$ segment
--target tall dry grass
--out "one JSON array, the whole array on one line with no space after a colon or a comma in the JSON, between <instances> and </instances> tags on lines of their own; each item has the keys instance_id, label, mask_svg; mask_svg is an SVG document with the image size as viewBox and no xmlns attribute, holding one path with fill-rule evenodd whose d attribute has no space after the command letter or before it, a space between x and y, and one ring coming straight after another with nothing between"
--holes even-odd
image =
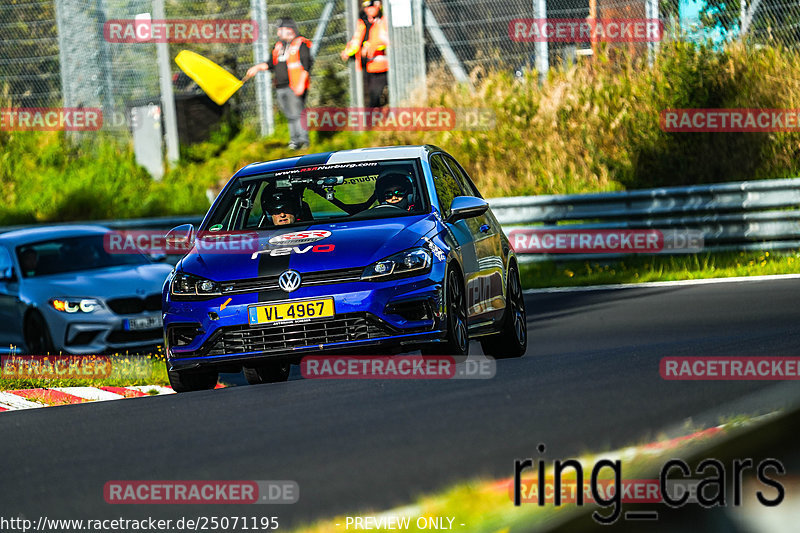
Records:
<instances>
[{"instance_id":1,"label":"tall dry grass","mask_svg":"<svg viewBox=\"0 0 800 533\"><path fill-rule=\"evenodd\" d=\"M548 80L540 87L535 71L518 80L506 71L487 75L473 92L445 84L434 90L426 103L433 106L490 108L497 116L497 127L484 131L421 132L384 133L377 136L379 144L410 143L439 144L463 162L487 196L569 193L797 176L800 136L795 133L664 133L659 126L660 111L669 108L797 108L800 85L800 57L794 52L773 48L754 49L736 45L724 50L678 42L664 43L652 69L621 55L612 60L605 54L561 72L552 71Z\"/></svg>"}]
</instances>

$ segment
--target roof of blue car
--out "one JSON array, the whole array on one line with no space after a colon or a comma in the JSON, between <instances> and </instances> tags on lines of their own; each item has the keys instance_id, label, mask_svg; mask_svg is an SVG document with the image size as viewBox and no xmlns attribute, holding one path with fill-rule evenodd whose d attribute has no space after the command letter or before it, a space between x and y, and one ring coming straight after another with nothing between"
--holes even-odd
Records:
<instances>
[{"instance_id":1,"label":"roof of blue car","mask_svg":"<svg viewBox=\"0 0 800 533\"><path fill-rule=\"evenodd\" d=\"M107 228L97 225L81 225L66 224L60 225L39 226L14 230L0 234L0 241L15 245L46 240L51 239L73 237L85 235L100 234L108 232Z\"/></svg>"},{"instance_id":2,"label":"roof of blue car","mask_svg":"<svg viewBox=\"0 0 800 533\"><path fill-rule=\"evenodd\" d=\"M379 147L336 151L305 155L266 162L253 163L244 167L236 173L236 177L261 174L298 167L317 165L357 162L391 159L420 158L430 146L424 145L414 146Z\"/></svg>"}]
</instances>

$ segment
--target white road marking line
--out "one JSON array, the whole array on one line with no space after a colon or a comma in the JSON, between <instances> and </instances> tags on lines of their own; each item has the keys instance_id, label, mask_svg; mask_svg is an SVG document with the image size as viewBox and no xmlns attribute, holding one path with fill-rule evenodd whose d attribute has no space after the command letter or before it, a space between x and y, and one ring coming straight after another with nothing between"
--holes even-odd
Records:
<instances>
[{"instance_id":1,"label":"white road marking line","mask_svg":"<svg viewBox=\"0 0 800 533\"><path fill-rule=\"evenodd\" d=\"M45 407L45 405L37 402L30 401L20 396L18 396L9 392L0 392L0 406L10 410L37 408Z\"/></svg>"},{"instance_id":2,"label":"white road marking line","mask_svg":"<svg viewBox=\"0 0 800 533\"><path fill-rule=\"evenodd\" d=\"M58 391L85 399L96 401L105 401L110 400L123 399L124 396L107 391L102 390L94 387L56 387L51 389Z\"/></svg>"},{"instance_id":3,"label":"white road marking line","mask_svg":"<svg viewBox=\"0 0 800 533\"><path fill-rule=\"evenodd\" d=\"M568 287L559 287L527 289L522 292L526 294L559 293L574 292L586 292L608 290L666 287L672 287L728 283L751 282L765 281L782 280L800 279L800 274L780 274L778 275L750 276L723 278L716 278L670 281L617 284Z\"/></svg>"}]
</instances>

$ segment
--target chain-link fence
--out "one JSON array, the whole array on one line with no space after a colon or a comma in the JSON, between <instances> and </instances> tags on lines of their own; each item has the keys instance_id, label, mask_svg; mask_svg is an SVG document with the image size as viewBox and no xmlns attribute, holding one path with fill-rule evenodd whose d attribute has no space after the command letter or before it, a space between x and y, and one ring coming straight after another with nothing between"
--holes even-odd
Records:
<instances>
[{"instance_id":1,"label":"chain-link fence","mask_svg":"<svg viewBox=\"0 0 800 533\"><path fill-rule=\"evenodd\" d=\"M5 104L17 107L41 107L59 105L70 107L101 107L104 111L104 121L107 128L121 127L125 112L134 104L160 99L156 46L155 42L110 42L104 30L105 23L116 20L131 21L138 15L153 13L153 0L48 0L33 2L12 0L0 6L0 90ZM278 19L291 16L297 21L301 34L308 37L319 36L312 76L312 87L326 75L333 76L347 88L347 68L338 55L347 38L343 0L306 0L297 2L267 3L268 29L260 28L273 43ZM167 0L164 7L167 20L253 20L253 14L249 0ZM248 68L254 64L254 44L249 42L231 43L194 42L170 45L170 60L184 49L196 52L223 66L239 78L243 78ZM245 122L253 123L259 119L254 83L244 85L230 103ZM176 95L196 91L197 87L184 77L173 62L173 84ZM327 11L329 15L323 20L320 16Z\"/></svg>"},{"instance_id":2,"label":"chain-link fence","mask_svg":"<svg viewBox=\"0 0 800 533\"><path fill-rule=\"evenodd\" d=\"M526 0L425 0L422 5L424 31L426 71L443 71L462 81L493 70L520 71L531 68L559 68L593 52L592 39L557 40L545 43L513 38L513 21L523 19L661 19L664 38L710 41L717 45L743 37L754 43L796 47L800 41L800 3L779 0ZM103 107L108 127L118 125L127 110L137 102L160 99L156 45L152 42L116 43L104 38L104 24L113 19L129 20L153 10L153 0L4 0L0 7L0 97L5 105L28 107L59 105L71 107ZM347 0L280 0L264 3L269 24L265 30L272 48L278 18L289 16L297 21L301 34L314 40L316 54L308 105L345 105L350 81L347 64L338 57L349 36L347 30ZM254 20L252 4L263 0L163 0L166 19ZM240 78L255 61L253 42L169 44L170 61L181 49L193 50L220 64ZM261 119L255 83L246 83L229 105L246 123L255 124ZM655 49L652 42L613 43L634 54L649 54ZM176 95L196 90L171 62ZM407 0L392 0L391 8L399 13Z\"/></svg>"}]
</instances>

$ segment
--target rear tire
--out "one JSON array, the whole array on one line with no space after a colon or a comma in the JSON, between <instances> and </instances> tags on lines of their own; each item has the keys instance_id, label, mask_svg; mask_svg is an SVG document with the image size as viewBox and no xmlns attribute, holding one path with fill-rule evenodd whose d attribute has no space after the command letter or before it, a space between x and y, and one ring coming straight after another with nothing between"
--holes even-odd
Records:
<instances>
[{"instance_id":1,"label":"rear tire","mask_svg":"<svg viewBox=\"0 0 800 533\"><path fill-rule=\"evenodd\" d=\"M523 357L527 349L527 325L525 308L518 269L514 266L509 269L508 276L506 306L503 318L501 331L497 334L486 337L480 341L485 355L491 356L498 359Z\"/></svg>"},{"instance_id":2,"label":"rear tire","mask_svg":"<svg viewBox=\"0 0 800 533\"><path fill-rule=\"evenodd\" d=\"M32 355L47 355L55 352L53 342L46 323L41 314L37 311L31 311L25 319L24 332L24 336L27 352Z\"/></svg>"},{"instance_id":3,"label":"rear tire","mask_svg":"<svg viewBox=\"0 0 800 533\"><path fill-rule=\"evenodd\" d=\"M460 276L456 270L448 270L445 286L445 312L447 323L446 341L432 344L420 348L423 355L445 355L460 356L467 355L469 348L469 335L468 330L466 301L464 293L464 286Z\"/></svg>"},{"instance_id":4,"label":"rear tire","mask_svg":"<svg viewBox=\"0 0 800 533\"><path fill-rule=\"evenodd\" d=\"M269 383L283 382L287 381L291 370L291 365L289 361L280 361L278 362L272 362L255 367L244 367L243 370L244 375L250 385Z\"/></svg>"},{"instance_id":5,"label":"rear tire","mask_svg":"<svg viewBox=\"0 0 800 533\"><path fill-rule=\"evenodd\" d=\"M183 370L181 371L168 369L168 376L171 388L178 393L212 389L217 385L218 379L218 372L206 370L201 371L193 370Z\"/></svg>"}]
</instances>

